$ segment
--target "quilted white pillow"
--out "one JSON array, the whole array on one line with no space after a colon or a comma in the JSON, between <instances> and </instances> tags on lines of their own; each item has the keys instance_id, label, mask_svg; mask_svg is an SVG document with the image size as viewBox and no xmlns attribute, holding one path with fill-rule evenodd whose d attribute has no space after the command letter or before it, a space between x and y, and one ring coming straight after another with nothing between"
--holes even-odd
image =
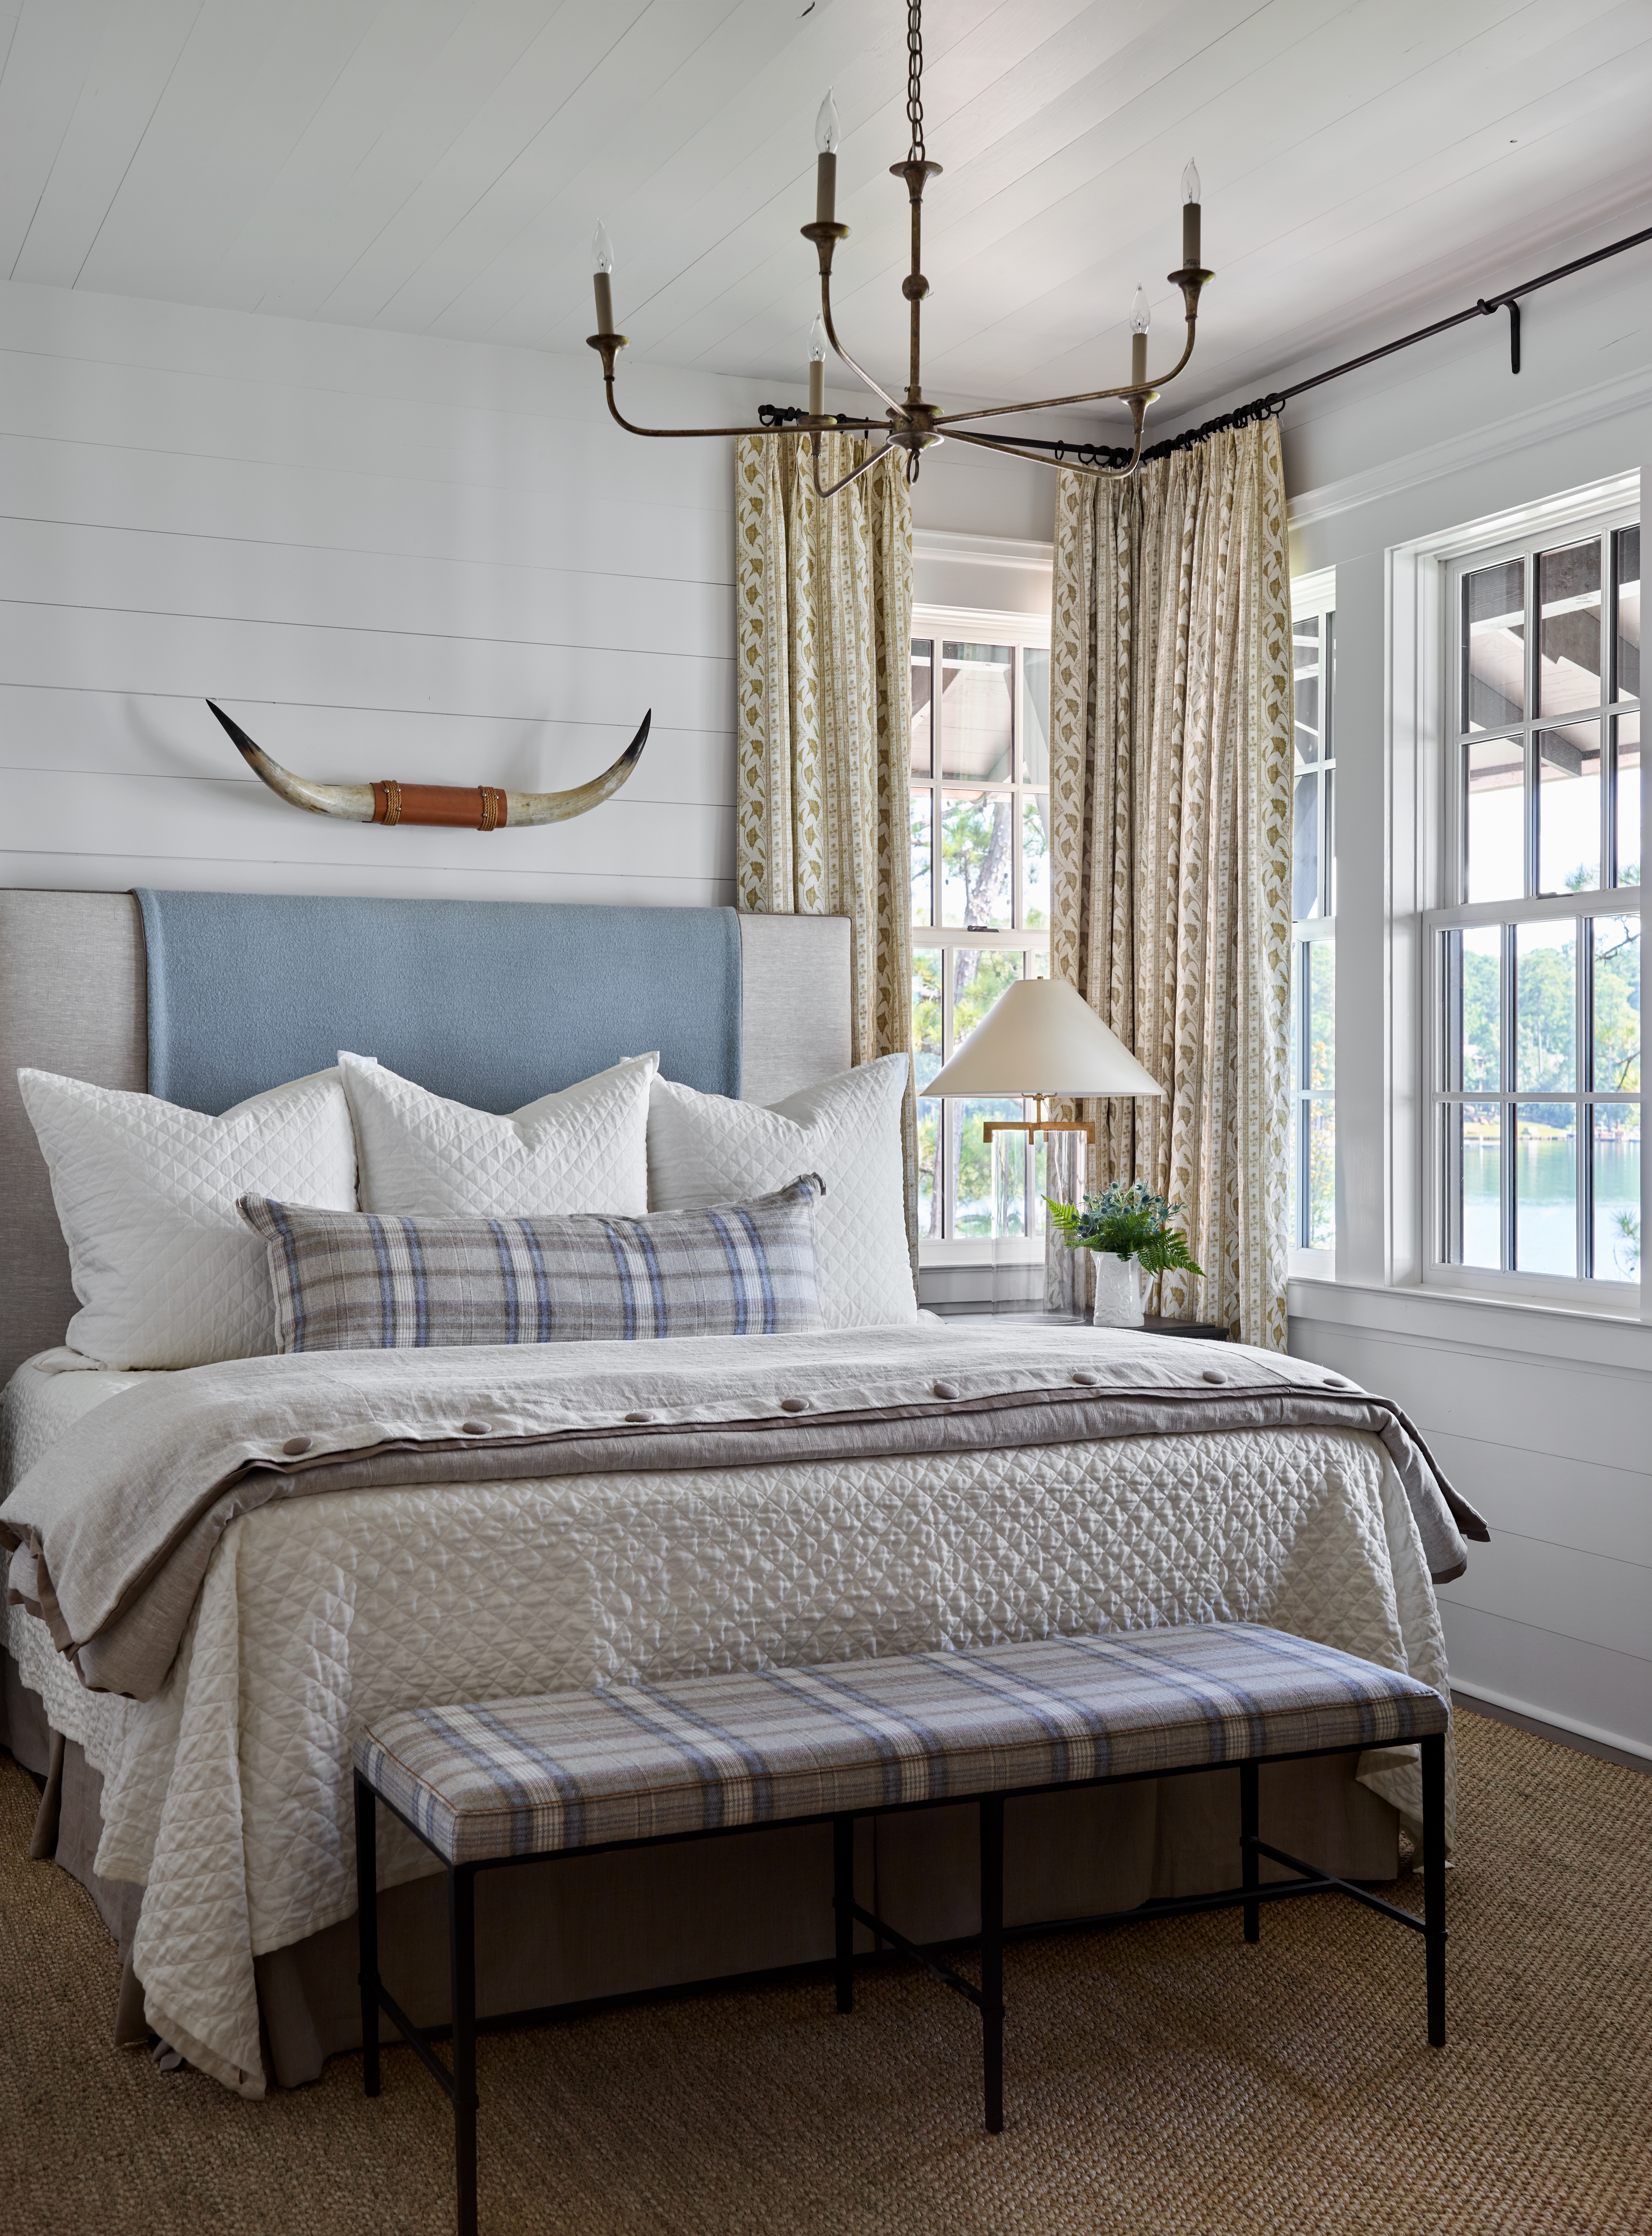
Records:
<instances>
[{"instance_id":1,"label":"quilted white pillow","mask_svg":"<svg viewBox=\"0 0 1652 2236\"><path fill-rule=\"evenodd\" d=\"M628 1059L573 1087L542 1097L509 1115L496 1115L435 1095L368 1059L343 1051L338 1055L360 1153L360 1208L409 1216L490 1215L537 1218L591 1212L634 1217L646 1212L649 1089L659 1060L652 1054Z\"/></svg>"},{"instance_id":2,"label":"quilted white pillow","mask_svg":"<svg viewBox=\"0 0 1652 2236\"><path fill-rule=\"evenodd\" d=\"M171 1370L276 1351L276 1318L265 1248L238 1216L236 1198L254 1192L340 1211L355 1208L356 1152L347 1102L338 1074L331 1071L272 1089L215 1118L139 1093L111 1089L28 1068L17 1073L22 1096L49 1166L56 1206L70 1257L73 1284L82 1307L70 1320L65 1342L108 1366Z\"/></svg>"},{"instance_id":3,"label":"quilted white pillow","mask_svg":"<svg viewBox=\"0 0 1652 2236\"><path fill-rule=\"evenodd\" d=\"M797 1172L818 1172L826 1187L816 1213L817 1265L823 1325L829 1328L911 1321L917 1317L907 1231L901 1113L911 1066L904 1056L877 1059L766 1108L703 1093L657 1076L651 1093L647 1139L650 1208L695 1207L744 1200L784 1186Z\"/></svg>"}]
</instances>

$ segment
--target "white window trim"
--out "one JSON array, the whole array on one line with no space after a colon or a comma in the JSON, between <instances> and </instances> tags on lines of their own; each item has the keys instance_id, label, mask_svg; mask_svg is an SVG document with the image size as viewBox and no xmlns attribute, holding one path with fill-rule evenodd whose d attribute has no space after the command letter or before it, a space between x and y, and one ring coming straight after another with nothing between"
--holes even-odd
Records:
<instances>
[{"instance_id":1,"label":"white window trim","mask_svg":"<svg viewBox=\"0 0 1652 2236\"><path fill-rule=\"evenodd\" d=\"M1484 1304L1548 1307L1602 1320L1652 1322L1652 1279L1637 1285L1445 1267L1434 1262L1435 1208L1429 1051L1434 1021L1430 939L1433 925L1478 913L1456 905L1449 878L1456 830L1446 815L1447 741L1445 716L1446 663L1454 626L1446 600L1453 561L1553 536L1618 513L1646 521L1638 470L1548 497L1388 551L1385 556L1384 832L1383 987L1386 1029L1371 1051L1385 1075L1375 1102L1347 1093L1347 1056L1362 996L1345 940L1338 972L1338 1280ZM1642 861L1652 860L1652 788L1642 784ZM1345 1185L1360 1169L1369 1177L1345 1230ZM1652 1173L1642 1156L1642 1234L1650 1231ZM1344 806L1349 797L1346 720L1338 758ZM1339 909L1347 923L1348 862L1339 860ZM1582 913L1570 895L1558 904L1560 914Z\"/></svg>"},{"instance_id":2,"label":"white window trim","mask_svg":"<svg viewBox=\"0 0 1652 2236\"><path fill-rule=\"evenodd\" d=\"M1441 845L1435 893L1444 898L1423 914L1423 1042L1422 1268L1425 1286L1473 1295L1490 1295L1632 1318L1640 1316L1642 1284L1457 1266L1438 1257L1441 1225L1440 1160L1435 1132L1435 1066L1440 1059L1437 936L1445 931L1504 922L1582 922L1595 917L1642 916L1640 888L1620 887L1476 904L1452 895L1465 856L1461 792L1455 768L1462 733L1445 719L1447 700L1455 695L1461 663L1461 585L1466 572L1517 557L1527 560L1533 543L1584 531L1609 541L1616 530L1640 520L1638 476L1631 497L1609 503L1541 507L1538 520L1492 543L1455 551L1439 563L1440 611L1440 711L1436 760ZM1580 1118L1578 1156L1590 1154ZM1612 702L1603 702L1602 723L1610 722ZM1642 1233L1647 1232L1643 1154ZM1542 720L1535 713L1521 724L1522 730Z\"/></svg>"},{"instance_id":3,"label":"white window trim","mask_svg":"<svg viewBox=\"0 0 1652 2236\"><path fill-rule=\"evenodd\" d=\"M963 641L1048 651L1051 639L1050 614L914 603L910 632L914 639ZM920 1267L993 1266L1041 1264L1046 1252L1043 1236L920 1239ZM1024 952L1049 945L1050 933L1023 930L1000 931L970 931L962 927L913 926L913 948L997 947ZM1024 546L1027 554L1047 553L1048 546ZM943 989L950 983L943 970Z\"/></svg>"},{"instance_id":4,"label":"white window trim","mask_svg":"<svg viewBox=\"0 0 1652 2236\"><path fill-rule=\"evenodd\" d=\"M1334 567L1293 577L1290 586L1291 621L1333 613L1336 606L1336 570ZM1288 1254L1288 1274L1291 1279L1330 1279L1335 1278L1336 1250L1298 1247L1294 1227ZM1293 923L1291 930L1293 970L1298 942L1336 939L1336 919L1334 915ZM1340 785L1333 794L1331 849L1334 852L1337 826L1336 799ZM1341 1186L1339 1148L1336 1223L1340 1227ZM1330 674L1321 663L1322 686L1330 688ZM1333 1087L1334 1108L1337 1088ZM1334 729L1334 762L1336 733Z\"/></svg>"}]
</instances>

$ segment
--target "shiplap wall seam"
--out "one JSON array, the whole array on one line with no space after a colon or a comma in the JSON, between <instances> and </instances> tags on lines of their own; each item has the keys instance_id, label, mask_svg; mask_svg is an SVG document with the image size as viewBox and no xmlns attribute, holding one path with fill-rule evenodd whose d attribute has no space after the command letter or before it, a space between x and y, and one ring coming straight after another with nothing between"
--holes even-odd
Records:
<instances>
[{"instance_id":1,"label":"shiplap wall seam","mask_svg":"<svg viewBox=\"0 0 1652 2236\"><path fill-rule=\"evenodd\" d=\"M733 474L726 444L639 445L605 423L586 367L508 351L5 286L0 304L0 858L8 882L121 888L135 883L723 905L733 899L734 700ZM521 832L381 831L295 812L250 777L202 702L222 700L280 760L318 779L571 787L606 768L652 708L650 743L625 790L574 822ZM751 402L738 383L679 375L672 401L716 420L744 417Z\"/></svg>"},{"instance_id":2,"label":"shiplap wall seam","mask_svg":"<svg viewBox=\"0 0 1652 2236\"><path fill-rule=\"evenodd\" d=\"M1647 1380L1643 1369L1453 1343L1343 1322L1292 1317L1292 1350L1400 1401L1457 1487L1486 1517L1491 1542L1470 1546L1467 1573L1439 1593L1452 1674L1464 1688L1526 1701L1551 1721L1616 1734L1631 1746L1652 1749L1652 1472L1649 1468Z\"/></svg>"}]
</instances>

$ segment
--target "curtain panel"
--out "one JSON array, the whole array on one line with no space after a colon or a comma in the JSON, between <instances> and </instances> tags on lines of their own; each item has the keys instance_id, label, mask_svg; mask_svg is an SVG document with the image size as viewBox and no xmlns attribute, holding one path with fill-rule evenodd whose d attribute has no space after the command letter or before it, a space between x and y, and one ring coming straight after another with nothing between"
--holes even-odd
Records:
<instances>
[{"instance_id":1,"label":"curtain panel","mask_svg":"<svg viewBox=\"0 0 1652 2236\"><path fill-rule=\"evenodd\" d=\"M850 920L853 1062L911 1051L910 739L912 571L910 501L902 455L877 465L829 501L816 497L805 437L742 437L736 444L737 691L736 902L742 912L844 915ZM865 461L869 446L847 435L824 435L820 477L828 486ZM908 1240L916 1273L916 1104L909 1087L904 1116Z\"/></svg>"},{"instance_id":2,"label":"curtain panel","mask_svg":"<svg viewBox=\"0 0 1652 2236\"><path fill-rule=\"evenodd\" d=\"M1157 1309L1227 1324L1239 1340L1281 1351L1286 1344L1287 1163L1293 691L1285 496L1277 424L1270 418L1147 464L1134 480L1098 482L1063 469L1058 479L1051 670L1052 970L1068 979L1165 1089L1164 1100L1087 1103L1098 1135L1092 1153L1071 1136L1052 1137L1048 1170L1053 1195L1137 1177L1184 1208L1181 1223L1204 1276L1165 1275ZM1089 1257L1050 1238L1046 1258L1048 1301L1083 1310L1090 1279Z\"/></svg>"}]
</instances>

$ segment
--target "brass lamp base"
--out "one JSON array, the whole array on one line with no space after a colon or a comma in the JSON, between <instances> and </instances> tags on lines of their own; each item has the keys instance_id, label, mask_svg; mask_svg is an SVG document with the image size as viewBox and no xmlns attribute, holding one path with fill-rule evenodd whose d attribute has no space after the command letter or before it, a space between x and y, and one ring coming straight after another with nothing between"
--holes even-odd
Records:
<instances>
[{"instance_id":1,"label":"brass lamp base","mask_svg":"<svg viewBox=\"0 0 1652 2236\"><path fill-rule=\"evenodd\" d=\"M1038 1114L1032 1121L983 1121L982 1132L983 1141L989 1144L997 1134L1026 1134L1030 1149L1033 1139L1039 1134L1069 1133L1080 1135L1093 1146L1096 1139L1094 1121L1060 1121L1045 1117L1042 1107L1045 1097L1039 1094L1035 1098Z\"/></svg>"}]
</instances>

